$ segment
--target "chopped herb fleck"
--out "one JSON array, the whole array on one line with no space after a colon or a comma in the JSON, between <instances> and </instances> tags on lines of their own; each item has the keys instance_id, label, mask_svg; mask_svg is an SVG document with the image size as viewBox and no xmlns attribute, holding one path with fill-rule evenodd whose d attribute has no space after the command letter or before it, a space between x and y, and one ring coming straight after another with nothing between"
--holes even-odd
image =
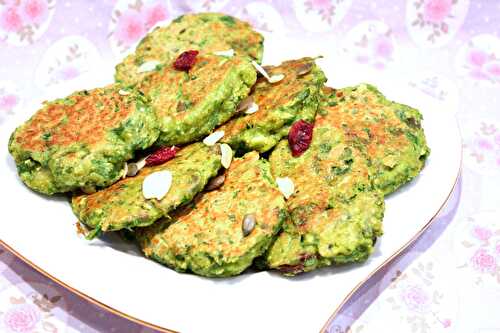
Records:
<instances>
[{"instance_id":1,"label":"chopped herb fleck","mask_svg":"<svg viewBox=\"0 0 500 333\"><path fill-rule=\"evenodd\" d=\"M223 16L219 19L227 25L230 26L234 26L236 23L233 17L229 16L225 15L227 16Z\"/></svg>"}]
</instances>

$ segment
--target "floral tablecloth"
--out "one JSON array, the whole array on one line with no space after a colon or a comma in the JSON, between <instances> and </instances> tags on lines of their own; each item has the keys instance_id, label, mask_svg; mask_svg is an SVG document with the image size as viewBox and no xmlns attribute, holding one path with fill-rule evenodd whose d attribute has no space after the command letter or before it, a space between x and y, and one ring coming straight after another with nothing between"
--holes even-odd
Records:
<instances>
[{"instance_id":1,"label":"floral tablecloth","mask_svg":"<svg viewBox=\"0 0 500 333\"><path fill-rule=\"evenodd\" d=\"M92 85L112 74L113 65L153 26L188 11L222 11L250 21L261 30L290 35L303 34L331 44L333 53L359 65L360 70L372 71L377 75L402 75L409 86L437 99L446 106L442 112L454 112L459 120L463 137L464 156L462 175L447 206L427 232L400 257L369 280L351 299L329 326L329 332L458 332L487 333L500 332L500 200L500 0L404 0L382 1L346 0L240 1L216 0L184 1L152 0L89 0L75 1L53 0L0 0L0 123L15 115L29 115L33 101L63 95L79 87ZM147 332L151 330L102 310L46 278L0 247L0 332Z\"/></svg>"}]
</instances>

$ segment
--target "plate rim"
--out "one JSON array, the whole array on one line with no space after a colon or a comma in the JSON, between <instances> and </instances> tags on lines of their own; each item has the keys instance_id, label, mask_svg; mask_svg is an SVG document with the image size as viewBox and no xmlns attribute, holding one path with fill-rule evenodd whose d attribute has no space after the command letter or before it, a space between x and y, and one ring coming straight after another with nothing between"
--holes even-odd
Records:
<instances>
[{"instance_id":1,"label":"plate rim","mask_svg":"<svg viewBox=\"0 0 500 333\"><path fill-rule=\"evenodd\" d=\"M323 325L319 332L326 333L329 326L333 320L339 313L342 308L353 295L358 290L371 278L378 272L398 257L411 245L435 222L436 218L448 203L453 193L456 188L463 170L463 146L462 148L463 139L459 122L456 115L450 115L453 120L456 127L457 136L460 146L459 166L453 183L447 196L437 210L421 229L416 232L412 237L390 256L376 267L372 271L347 293L340 304L336 305L332 313ZM95 305L120 317L131 321L135 323L158 331L164 333L178 333L180 332L169 328L157 325L121 311L94 298L54 276L35 264L12 247L0 238L0 244L11 253L37 272L71 292L81 297L85 300Z\"/></svg>"},{"instance_id":2,"label":"plate rim","mask_svg":"<svg viewBox=\"0 0 500 333\"><path fill-rule=\"evenodd\" d=\"M397 258L423 234L435 221L438 215L442 212L444 208L449 202L453 193L456 189L463 170L463 147L460 150L460 162L458 171L452 187L451 187L450 191L444 201L436 212L428 222L409 240L400 248L378 266L361 281L348 293L330 316L320 331L320 333L328 333L327 330L333 320L339 313L342 308L353 295L358 290L374 275ZM462 141L461 132L459 134L461 143Z\"/></svg>"},{"instance_id":3,"label":"plate rim","mask_svg":"<svg viewBox=\"0 0 500 333\"><path fill-rule=\"evenodd\" d=\"M418 239L435 221L437 216L449 202L452 195L457 186L459 180L463 169L463 149L460 149L460 164L453 185L444 201L432 217L416 234L394 253L377 267L361 281L345 296L343 300L335 309L323 326L319 332L326 333L330 324L354 293L374 275L379 271L389 264ZM144 326L150 328L166 333L179 333L169 328L159 326L135 317L103 303L60 280L33 263L0 238L0 245L4 246L9 251L26 264L50 280L60 285L69 291L81 297L85 300L93 304L118 316ZM460 141L462 141L461 136L459 132Z\"/></svg>"},{"instance_id":4,"label":"plate rim","mask_svg":"<svg viewBox=\"0 0 500 333\"><path fill-rule=\"evenodd\" d=\"M157 330L163 333L180 333L180 332L153 324L135 317L126 313L116 309L90 296L62 281L57 278L36 265L28 259L22 255L9 245L0 238L0 244L8 250L12 254L29 266L50 280L65 288L67 290L81 297L85 300L91 303L120 317L131 321L149 328Z\"/></svg>"}]
</instances>

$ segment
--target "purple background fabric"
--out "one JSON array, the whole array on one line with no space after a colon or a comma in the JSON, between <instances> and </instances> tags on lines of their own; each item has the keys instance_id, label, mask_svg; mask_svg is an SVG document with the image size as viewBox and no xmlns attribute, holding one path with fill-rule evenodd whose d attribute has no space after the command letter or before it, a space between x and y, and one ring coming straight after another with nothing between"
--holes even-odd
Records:
<instances>
[{"instance_id":1,"label":"purple background fabric","mask_svg":"<svg viewBox=\"0 0 500 333\"><path fill-rule=\"evenodd\" d=\"M464 151L462 176L447 205L429 229L399 257L377 273L355 293L328 327L328 332L500 332L500 317L491 314L500 304L500 203L498 187L500 178L500 2L491 0L416 0L376 1L347 0L271 1L152 1L122 0L116 1L2 0L0 7L0 125L10 117L30 115L33 103L89 84L93 78L112 70L113 64L123 57L153 25L168 21L184 12L206 10L222 11L248 20L261 30L292 36L299 34L329 44L332 53L378 75L397 75L406 79L409 86L439 100L446 106L442 111L455 113L461 127ZM1 247L0 252L0 332L147 332L151 330L109 313L84 300L41 275Z\"/></svg>"}]
</instances>

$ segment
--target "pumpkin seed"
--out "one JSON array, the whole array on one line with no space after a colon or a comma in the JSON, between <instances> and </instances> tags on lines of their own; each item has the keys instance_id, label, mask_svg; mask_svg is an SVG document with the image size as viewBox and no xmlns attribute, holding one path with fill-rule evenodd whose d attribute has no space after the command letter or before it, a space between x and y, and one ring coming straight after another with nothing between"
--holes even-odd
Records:
<instances>
[{"instance_id":1,"label":"pumpkin seed","mask_svg":"<svg viewBox=\"0 0 500 333\"><path fill-rule=\"evenodd\" d=\"M145 166L146 162L145 163L146 158L145 158L143 159L142 159L137 162L133 163L129 163L127 166L127 171L126 176L132 177L136 176L139 171Z\"/></svg>"},{"instance_id":2,"label":"pumpkin seed","mask_svg":"<svg viewBox=\"0 0 500 333\"><path fill-rule=\"evenodd\" d=\"M182 112L186 111L186 105L183 101L179 101L176 108L177 112Z\"/></svg>"},{"instance_id":3,"label":"pumpkin seed","mask_svg":"<svg viewBox=\"0 0 500 333\"><path fill-rule=\"evenodd\" d=\"M211 179L205 188L206 191L212 191L216 189L221 187L224 183L225 179L225 175L224 174L215 177Z\"/></svg>"},{"instance_id":4,"label":"pumpkin seed","mask_svg":"<svg viewBox=\"0 0 500 333\"><path fill-rule=\"evenodd\" d=\"M242 229L244 237L248 236L253 230L255 227L256 223L256 219L255 214L251 213L253 214L246 214L243 219L242 225Z\"/></svg>"},{"instance_id":5,"label":"pumpkin seed","mask_svg":"<svg viewBox=\"0 0 500 333\"><path fill-rule=\"evenodd\" d=\"M310 72L312 70L313 64L311 63L305 63L298 67L296 71L297 75L297 76L301 76L306 74Z\"/></svg>"}]
</instances>

